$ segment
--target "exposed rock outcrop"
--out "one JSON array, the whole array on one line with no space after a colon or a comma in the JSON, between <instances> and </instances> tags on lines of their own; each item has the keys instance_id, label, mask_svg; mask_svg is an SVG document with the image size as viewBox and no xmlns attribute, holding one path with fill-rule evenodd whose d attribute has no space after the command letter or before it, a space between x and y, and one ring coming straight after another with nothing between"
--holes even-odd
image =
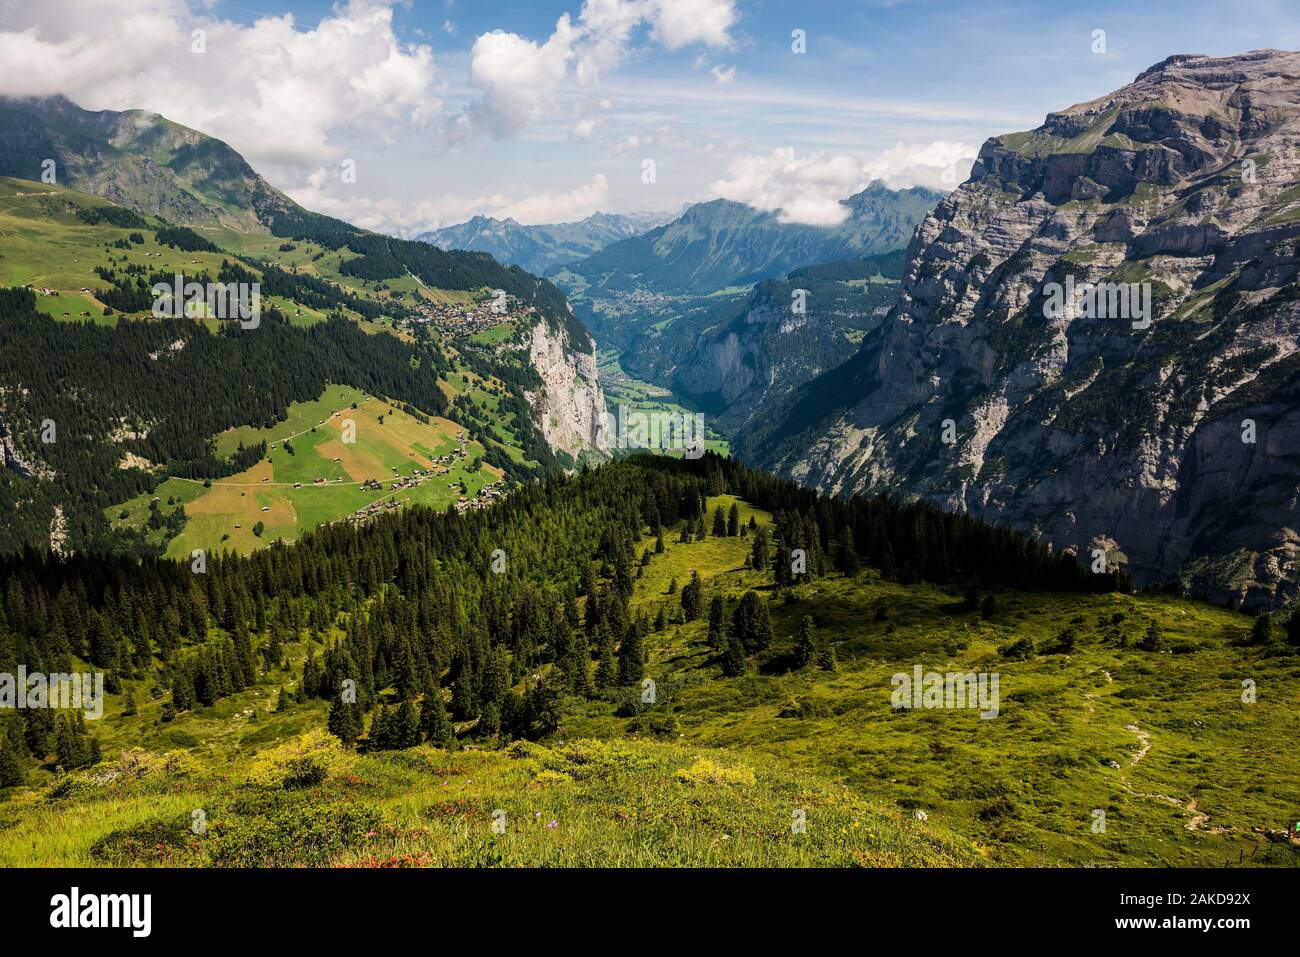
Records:
<instances>
[{"instance_id":1,"label":"exposed rock outcrop","mask_svg":"<svg viewBox=\"0 0 1300 957\"><path fill-rule=\"evenodd\" d=\"M576 347L565 330L539 320L532 328L528 349L529 361L541 379L542 387L529 393L529 399L536 413L539 427L546 441L556 453L565 452L576 460L585 451L600 451L604 437L602 427L606 420L606 403L597 375L595 354Z\"/></svg>"},{"instance_id":2,"label":"exposed rock outcrop","mask_svg":"<svg viewBox=\"0 0 1300 957\"><path fill-rule=\"evenodd\" d=\"M1035 532L1060 546L1083 550L1097 537L1117 542L1139 583L1181 577L1202 595L1258 607L1294 596L1300 509L1300 54L1266 50L1225 58L1171 56L1114 94L1051 115L1039 129L992 139L984 145L971 177L920 224L910 246L900 303L854 358L857 391L809 426L807 411L755 456L821 490L914 494ZM1112 299L1079 297L1054 310L1053 298L1067 282L1086 292L1088 283L1114 283ZM1151 294L1149 326L1117 297L1124 289Z\"/></svg>"}]
</instances>

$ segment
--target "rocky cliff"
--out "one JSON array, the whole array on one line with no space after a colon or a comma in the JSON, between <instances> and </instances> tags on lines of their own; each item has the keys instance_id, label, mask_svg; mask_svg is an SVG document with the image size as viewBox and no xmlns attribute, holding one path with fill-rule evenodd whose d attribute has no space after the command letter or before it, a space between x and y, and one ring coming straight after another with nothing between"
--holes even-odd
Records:
<instances>
[{"instance_id":1,"label":"rocky cliff","mask_svg":"<svg viewBox=\"0 0 1300 957\"><path fill-rule=\"evenodd\" d=\"M599 451L603 443L602 427L606 419L605 399L597 377L597 366L594 352L580 347L590 343L574 344L566 329L540 320L532 328L528 344L528 360L541 379L541 387L527 393L544 438L556 453L565 452L577 461L582 452Z\"/></svg>"},{"instance_id":2,"label":"rocky cliff","mask_svg":"<svg viewBox=\"0 0 1300 957\"><path fill-rule=\"evenodd\" d=\"M829 404L815 379L784 425L750 450L750 455L821 489L920 495L988 518L1007 520L1064 547L1086 552L1099 545L1124 556L1139 583L1180 577L1198 593L1252 607L1282 601L1296 594L1296 548L1300 533L1300 158L1300 54L1266 50L1225 58L1179 55L1158 63L1114 94L1053 114L1036 130L999 137L985 143L970 178L923 221L910 244L899 304L850 361L854 393Z\"/></svg>"}]
</instances>

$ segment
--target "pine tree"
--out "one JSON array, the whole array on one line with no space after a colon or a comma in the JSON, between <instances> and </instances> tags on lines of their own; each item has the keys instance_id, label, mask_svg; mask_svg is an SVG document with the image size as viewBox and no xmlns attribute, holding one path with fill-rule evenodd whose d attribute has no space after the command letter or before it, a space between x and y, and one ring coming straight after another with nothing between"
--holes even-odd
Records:
<instances>
[{"instance_id":1,"label":"pine tree","mask_svg":"<svg viewBox=\"0 0 1300 957\"><path fill-rule=\"evenodd\" d=\"M713 651L720 653L724 650L727 638L725 623L725 606L723 598L715 595L711 600L709 614L707 638L707 644Z\"/></svg>"},{"instance_id":2,"label":"pine tree","mask_svg":"<svg viewBox=\"0 0 1300 957\"><path fill-rule=\"evenodd\" d=\"M727 537L736 537L739 532L739 513L737 504L733 502L729 509L727 521L726 531Z\"/></svg>"},{"instance_id":3,"label":"pine tree","mask_svg":"<svg viewBox=\"0 0 1300 957\"><path fill-rule=\"evenodd\" d=\"M751 552L751 567L756 570L763 571L768 567L769 545L766 530L760 530L755 534Z\"/></svg>"},{"instance_id":4,"label":"pine tree","mask_svg":"<svg viewBox=\"0 0 1300 957\"><path fill-rule=\"evenodd\" d=\"M712 522L712 535L715 537L725 537L727 533L727 524L726 517L720 504L715 509Z\"/></svg>"},{"instance_id":5,"label":"pine tree","mask_svg":"<svg viewBox=\"0 0 1300 957\"><path fill-rule=\"evenodd\" d=\"M394 716L389 706L377 703L375 709L366 743L368 750L375 751L392 749Z\"/></svg>"},{"instance_id":6,"label":"pine tree","mask_svg":"<svg viewBox=\"0 0 1300 957\"><path fill-rule=\"evenodd\" d=\"M398 708L393 728L393 748L398 749L404 749L417 746L420 742L420 726L419 719L415 706L411 700L407 699L402 701Z\"/></svg>"},{"instance_id":7,"label":"pine tree","mask_svg":"<svg viewBox=\"0 0 1300 957\"><path fill-rule=\"evenodd\" d=\"M802 621L795 648L795 668L800 669L808 666L816 660L818 650L815 635L814 623L811 616L805 616Z\"/></svg>"},{"instance_id":8,"label":"pine tree","mask_svg":"<svg viewBox=\"0 0 1300 957\"><path fill-rule=\"evenodd\" d=\"M328 730L346 746L354 746L362 730L362 720L359 706L354 703L344 703L341 692L333 698L328 716L327 725Z\"/></svg>"},{"instance_id":9,"label":"pine tree","mask_svg":"<svg viewBox=\"0 0 1300 957\"><path fill-rule=\"evenodd\" d=\"M420 730L426 740L433 746L444 749L450 748L454 740L453 728L440 689L436 689L426 694L421 704L420 721Z\"/></svg>"},{"instance_id":10,"label":"pine tree","mask_svg":"<svg viewBox=\"0 0 1300 957\"><path fill-rule=\"evenodd\" d=\"M619 680L620 684L628 685L640 682L644 675L644 651L642 639L638 628L630 625L626 635L620 645L618 657Z\"/></svg>"},{"instance_id":11,"label":"pine tree","mask_svg":"<svg viewBox=\"0 0 1300 957\"><path fill-rule=\"evenodd\" d=\"M772 629L767 604L757 593L751 590L745 593L733 614L732 623L732 632L741 642L747 654L762 651L770 645L772 638Z\"/></svg>"},{"instance_id":12,"label":"pine tree","mask_svg":"<svg viewBox=\"0 0 1300 957\"><path fill-rule=\"evenodd\" d=\"M612 642L605 642L602 646L595 677L597 690L604 692L609 690L615 686L618 676L618 667L615 659Z\"/></svg>"},{"instance_id":13,"label":"pine tree","mask_svg":"<svg viewBox=\"0 0 1300 957\"><path fill-rule=\"evenodd\" d=\"M721 660L722 673L728 677L735 677L745 674L747 667L744 648L738 636L732 634L727 637L726 647Z\"/></svg>"},{"instance_id":14,"label":"pine tree","mask_svg":"<svg viewBox=\"0 0 1300 957\"><path fill-rule=\"evenodd\" d=\"M1261 611L1256 617L1252 627L1250 640L1252 644L1268 644L1272 639L1272 623L1267 611Z\"/></svg>"},{"instance_id":15,"label":"pine tree","mask_svg":"<svg viewBox=\"0 0 1300 957\"><path fill-rule=\"evenodd\" d=\"M25 777L20 756L14 750L6 735L0 735L0 788L11 787L21 785Z\"/></svg>"},{"instance_id":16,"label":"pine tree","mask_svg":"<svg viewBox=\"0 0 1300 957\"><path fill-rule=\"evenodd\" d=\"M681 604L684 622L688 623L699 618L702 610L702 585L697 571L693 570L691 574L691 580L681 589Z\"/></svg>"},{"instance_id":17,"label":"pine tree","mask_svg":"<svg viewBox=\"0 0 1300 957\"><path fill-rule=\"evenodd\" d=\"M502 709L495 703L488 703L483 707L479 722L475 726L474 731L477 736L489 741L495 740L501 733L503 724L502 717Z\"/></svg>"},{"instance_id":18,"label":"pine tree","mask_svg":"<svg viewBox=\"0 0 1300 957\"><path fill-rule=\"evenodd\" d=\"M1287 643L1295 647L1300 647L1300 603L1298 603L1287 621L1286 630Z\"/></svg>"},{"instance_id":19,"label":"pine tree","mask_svg":"<svg viewBox=\"0 0 1300 957\"><path fill-rule=\"evenodd\" d=\"M818 651L817 658L817 665L822 670L834 673L839 671L839 667L836 652L833 646L827 644Z\"/></svg>"},{"instance_id":20,"label":"pine tree","mask_svg":"<svg viewBox=\"0 0 1300 957\"><path fill-rule=\"evenodd\" d=\"M663 554L666 549L662 525L657 530L655 549L655 554Z\"/></svg>"}]
</instances>

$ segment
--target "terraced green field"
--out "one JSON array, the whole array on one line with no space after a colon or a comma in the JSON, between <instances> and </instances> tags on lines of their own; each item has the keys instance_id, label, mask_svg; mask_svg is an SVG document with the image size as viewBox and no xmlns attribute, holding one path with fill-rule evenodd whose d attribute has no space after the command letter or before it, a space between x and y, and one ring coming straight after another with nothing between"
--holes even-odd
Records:
<instances>
[{"instance_id":1,"label":"terraced green field","mask_svg":"<svg viewBox=\"0 0 1300 957\"><path fill-rule=\"evenodd\" d=\"M215 445L221 455L266 441L268 457L241 473L209 482L169 477L155 491L105 511L111 521L138 527L148 522L154 498L164 516L183 505L187 518L183 531L168 543L167 555L186 558L197 548L214 554L224 550L245 553L279 539L291 541L320 524L339 520L374 502L418 503L441 509L501 477L489 464L472 471L475 459L484 453L481 444L467 442L467 456L442 466L433 460L459 451L459 425L437 417L425 424L386 402L349 387L334 386L313 402L291 404L286 420L270 428L240 427L217 436ZM393 490L394 481L412 476L417 468L439 473L412 487ZM372 480L381 484L380 491L362 485Z\"/></svg>"}]
</instances>

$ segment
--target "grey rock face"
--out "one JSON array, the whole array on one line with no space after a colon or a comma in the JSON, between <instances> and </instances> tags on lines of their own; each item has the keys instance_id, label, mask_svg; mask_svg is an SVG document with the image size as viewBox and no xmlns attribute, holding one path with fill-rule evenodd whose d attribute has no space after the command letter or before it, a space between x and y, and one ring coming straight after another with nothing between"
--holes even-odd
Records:
<instances>
[{"instance_id":1,"label":"grey rock face","mask_svg":"<svg viewBox=\"0 0 1300 957\"><path fill-rule=\"evenodd\" d=\"M1172 56L1114 94L1051 115L1037 130L994 138L984 145L970 178L923 221L910 244L900 304L865 341L857 359L871 371L863 390L823 417L808 443L768 464L820 489L919 495L1036 533L1063 548L1086 550L1096 539L1116 542L1139 583L1180 577L1200 594L1253 606L1277 603L1296 594L1300 477L1300 54L1266 50L1225 58ZM1112 297L1098 310L1076 302L1051 310L1053 284L1113 283L1152 296L1148 327Z\"/></svg>"}]
</instances>

